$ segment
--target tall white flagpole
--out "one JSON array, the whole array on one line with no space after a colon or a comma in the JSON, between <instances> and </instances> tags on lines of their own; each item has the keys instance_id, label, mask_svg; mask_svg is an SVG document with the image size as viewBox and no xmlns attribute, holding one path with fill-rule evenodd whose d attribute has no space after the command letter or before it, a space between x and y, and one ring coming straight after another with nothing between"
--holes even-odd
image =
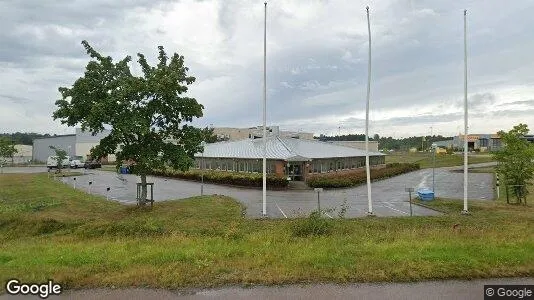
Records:
<instances>
[{"instance_id":1,"label":"tall white flagpole","mask_svg":"<svg viewBox=\"0 0 534 300\"><path fill-rule=\"evenodd\" d=\"M467 94L467 39L466 35L467 29L466 20L467 10L464 10L464 208L462 212L464 214L469 214L467 201L468 193L468 117Z\"/></svg>"},{"instance_id":2,"label":"tall white flagpole","mask_svg":"<svg viewBox=\"0 0 534 300\"><path fill-rule=\"evenodd\" d=\"M369 134L369 111L370 95L371 73L371 36L370 23L369 12L369 8L367 5L366 9L367 13L368 28L369 46L368 69L367 97L366 102L366 123L365 136L366 158L366 166L367 188L368 206L368 210L367 214L370 216L374 216L372 205L371 184L370 175L369 142L368 138Z\"/></svg>"},{"instance_id":3,"label":"tall white flagpole","mask_svg":"<svg viewBox=\"0 0 534 300\"><path fill-rule=\"evenodd\" d=\"M266 28L267 6L267 2L264 2L264 50L263 73L263 131L263 173L262 184L263 188L262 193L262 215L267 217L266 204L266 145L267 141L266 130Z\"/></svg>"}]
</instances>

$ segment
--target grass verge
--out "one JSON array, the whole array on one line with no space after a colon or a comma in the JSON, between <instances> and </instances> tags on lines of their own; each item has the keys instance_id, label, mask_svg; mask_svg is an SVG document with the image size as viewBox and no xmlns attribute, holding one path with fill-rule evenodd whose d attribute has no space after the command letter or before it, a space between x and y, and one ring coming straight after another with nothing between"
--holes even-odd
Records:
<instances>
[{"instance_id":1,"label":"grass verge","mask_svg":"<svg viewBox=\"0 0 534 300\"><path fill-rule=\"evenodd\" d=\"M399 152L387 154L386 158L386 163L418 163L421 168L432 168L433 164L433 158L431 152L421 153L419 152L415 153ZM445 167L458 166L463 165L463 155L455 154L441 154L435 156L435 167ZM468 162L469 160L469 164L473 164L490 162L494 161L490 154L479 154L477 155L469 155Z\"/></svg>"},{"instance_id":2,"label":"grass verge","mask_svg":"<svg viewBox=\"0 0 534 300\"><path fill-rule=\"evenodd\" d=\"M241 214L243 207L232 199L222 196L207 196L159 203L151 210L124 206L97 196L89 195L47 178L46 174L2 174L0 178L0 282L14 277L26 282L44 282L50 278L62 283L68 288L123 287L129 286L162 288L209 287L231 284L278 284L312 282L335 282L410 281L455 278L462 279L534 275L534 209L530 206L513 206L495 202L470 201L471 216L460 216L461 201L434 201L429 205L438 205L449 214L434 217L345 219L320 221L319 227L305 223L310 229L305 232L296 232L293 228L303 220L245 220Z\"/></svg>"}]
</instances>

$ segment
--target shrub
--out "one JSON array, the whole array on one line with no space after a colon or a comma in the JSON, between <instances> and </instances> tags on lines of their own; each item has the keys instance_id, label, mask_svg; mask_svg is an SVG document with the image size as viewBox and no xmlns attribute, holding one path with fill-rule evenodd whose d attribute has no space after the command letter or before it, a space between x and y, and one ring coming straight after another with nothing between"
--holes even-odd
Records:
<instances>
[{"instance_id":1,"label":"shrub","mask_svg":"<svg viewBox=\"0 0 534 300\"><path fill-rule=\"evenodd\" d=\"M318 236L331 234L330 233L333 226L331 220L321 217L321 213L318 211L313 211L307 218L299 219L295 221L292 226L292 232L294 236L301 237L306 237L312 235Z\"/></svg>"},{"instance_id":2,"label":"shrub","mask_svg":"<svg viewBox=\"0 0 534 300\"><path fill-rule=\"evenodd\" d=\"M336 188L356 186L366 182L366 174L364 169L359 169L354 171L334 173L315 175L308 179L307 182L308 186L315 188L317 187L328 188ZM371 169L371 175L370 173L371 180L378 180L392 177L420 169L419 164L409 163L390 163L392 164L387 164L385 168L375 169Z\"/></svg>"},{"instance_id":3,"label":"shrub","mask_svg":"<svg viewBox=\"0 0 534 300\"><path fill-rule=\"evenodd\" d=\"M204 182L210 183L223 184L252 187L262 187L262 174L252 173L240 173L225 171L215 171L209 170L204 172ZM155 170L150 174L157 176L169 177L190 180L197 181L201 181L202 173L200 170L192 170L184 172L173 170ZM267 175L267 188L286 188L288 184L287 178L274 175Z\"/></svg>"}]
</instances>

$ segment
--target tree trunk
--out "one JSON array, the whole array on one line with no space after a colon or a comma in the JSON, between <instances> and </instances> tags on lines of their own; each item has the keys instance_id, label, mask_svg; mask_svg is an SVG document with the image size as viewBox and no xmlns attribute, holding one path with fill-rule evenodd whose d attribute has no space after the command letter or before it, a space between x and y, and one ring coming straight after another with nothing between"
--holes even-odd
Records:
<instances>
[{"instance_id":1,"label":"tree trunk","mask_svg":"<svg viewBox=\"0 0 534 300\"><path fill-rule=\"evenodd\" d=\"M140 206L144 206L146 204L147 194L146 174L142 174L140 175L141 179L141 193L140 197L138 201Z\"/></svg>"}]
</instances>

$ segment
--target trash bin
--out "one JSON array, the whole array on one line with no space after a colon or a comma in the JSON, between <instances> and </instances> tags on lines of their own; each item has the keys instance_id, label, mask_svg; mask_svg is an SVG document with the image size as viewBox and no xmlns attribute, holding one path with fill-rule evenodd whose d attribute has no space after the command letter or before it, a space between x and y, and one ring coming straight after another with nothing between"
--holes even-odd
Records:
<instances>
[{"instance_id":1,"label":"trash bin","mask_svg":"<svg viewBox=\"0 0 534 300\"><path fill-rule=\"evenodd\" d=\"M123 174L128 174L128 168L125 166L121 166L120 169L120 173Z\"/></svg>"},{"instance_id":2,"label":"trash bin","mask_svg":"<svg viewBox=\"0 0 534 300\"><path fill-rule=\"evenodd\" d=\"M432 190L428 189L424 188L426 189L419 189L417 192L419 198L423 201L429 201L434 200L434 193Z\"/></svg>"}]
</instances>

